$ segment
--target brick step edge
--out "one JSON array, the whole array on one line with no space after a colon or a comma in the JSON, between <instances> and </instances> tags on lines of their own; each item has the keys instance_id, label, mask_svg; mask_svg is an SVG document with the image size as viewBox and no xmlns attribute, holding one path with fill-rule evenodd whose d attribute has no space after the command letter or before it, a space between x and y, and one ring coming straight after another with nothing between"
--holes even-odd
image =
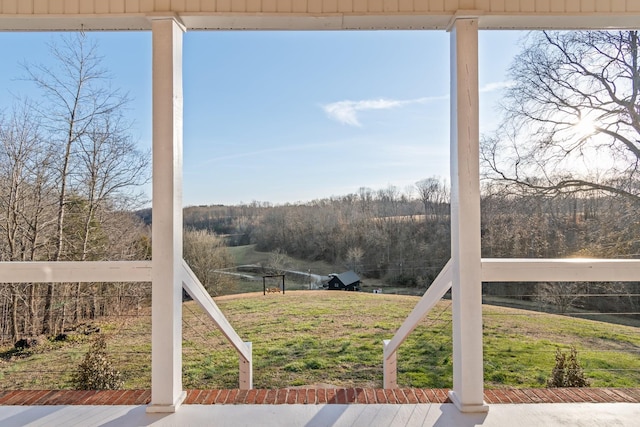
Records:
<instances>
[{"instance_id":1,"label":"brick step edge","mask_svg":"<svg viewBox=\"0 0 640 427\"><path fill-rule=\"evenodd\" d=\"M355 388L285 388L281 389L260 389L244 390L232 389L188 390L184 404L385 404L451 403L448 397L448 389L425 389L413 388L391 389ZM547 388L543 389L485 389L484 396L485 402L489 404L581 403L640 403L640 388ZM0 390L0 405L145 405L151 402L151 390L117 390L95 391L61 390Z\"/></svg>"}]
</instances>

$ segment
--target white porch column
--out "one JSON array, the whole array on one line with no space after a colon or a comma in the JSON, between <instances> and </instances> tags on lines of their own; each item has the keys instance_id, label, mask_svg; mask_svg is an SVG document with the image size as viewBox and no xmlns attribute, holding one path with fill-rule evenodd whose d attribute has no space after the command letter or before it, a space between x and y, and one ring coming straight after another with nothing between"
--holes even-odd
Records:
<instances>
[{"instance_id":1,"label":"white porch column","mask_svg":"<svg viewBox=\"0 0 640 427\"><path fill-rule=\"evenodd\" d=\"M453 389L450 393L451 400L463 412L482 412L489 409L483 402L483 368L480 217L479 152L479 100L478 77L478 23L476 18L458 18L453 21L450 31L451 61L451 186L451 213L452 241L451 245L453 266L452 283L453 339Z\"/></svg>"},{"instance_id":2,"label":"white porch column","mask_svg":"<svg viewBox=\"0 0 640 427\"><path fill-rule=\"evenodd\" d=\"M183 95L182 88L182 38L184 29L174 17L152 19L153 69L153 139L152 264L152 388L151 403L146 412L175 412L187 395L182 389L182 198Z\"/></svg>"}]
</instances>

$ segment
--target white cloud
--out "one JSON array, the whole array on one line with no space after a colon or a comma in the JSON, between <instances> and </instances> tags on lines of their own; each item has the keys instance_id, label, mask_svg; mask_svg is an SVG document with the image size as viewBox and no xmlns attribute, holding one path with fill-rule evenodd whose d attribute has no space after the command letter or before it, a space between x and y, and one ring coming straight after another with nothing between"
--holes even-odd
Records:
<instances>
[{"instance_id":1,"label":"white cloud","mask_svg":"<svg viewBox=\"0 0 640 427\"><path fill-rule=\"evenodd\" d=\"M433 101L444 100L449 99L449 95L441 95L443 96L424 97L405 100L383 99L385 98L355 101L349 100L339 101L323 105L322 108L328 117L339 122L347 125L361 127L362 125L358 116L359 112L374 110L388 110L402 107L413 104L424 104ZM501 90L514 86L514 81L490 82L479 88L479 93L486 93Z\"/></svg>"},{"instance_id":2,"label":"white cloud","mask_svg":"<svg viewBox=\"0 0 640 427\"><path fill-rule=\"evenodd\" d=\"M495 91L509 88L513 86L514 86L515 82L513 81L503 81L499 82L494 82L488 83L483 86L479 88L479 92L482 93L492 92Z\"/></svg>"},{"instance_id":3,"label":"white cloud","mask_svg":"<svg viewBox=\"0 0 640 427\"><path fill-rule=\"evenodd\" d=\"M383 99L379 99L377 100L369 100L353 101L349 100L339 101L321 106L329 117L341 123L353 126L362 126L356 114L361 111L374 110L379 110L396 108L407 102L405 101Z\"/></svg>"},{"instance_id":4,"label":"white cloud","mask_svg":"<svg viewBox=\"0 0 640 427\"><path fill-rule=\"evenodd\" d=\"M407 105L427 102L437 100L447 99L448 95L436 97L427 97L405 100L383 99L385 98L355 101L347 100L322 105L323 111L332 119L344 124L361 127L362 125L358 118L358 113L363 111L376 110L385 110L403 107Z\"/></svg>"}]
</instances>

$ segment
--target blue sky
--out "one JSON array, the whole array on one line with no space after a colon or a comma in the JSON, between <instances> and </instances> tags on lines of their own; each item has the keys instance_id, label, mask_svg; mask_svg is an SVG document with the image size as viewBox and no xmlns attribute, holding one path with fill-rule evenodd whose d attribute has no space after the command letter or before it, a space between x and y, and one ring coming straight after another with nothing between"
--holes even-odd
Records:
<instances>
[{"instance_id":1,"label":"blue sky","mask_svg":"<svg viewBox=\"0 0 640 427\"><path fill-rule=\"evenodd\" d=\"M356 192L361 186L378 190L393 184L403 191L420 179L435 176L449 179L449 34L441 31L419 31L333 32L187 32L184 42L184 205L223 204L258 201L277 203L304 201ZM98 41L105 64L115 78L114 83L131 95L130 113L135 121L133 132L141 147L151 148L151 34L144 32L124 33L87 33ZM480 33L481 131L489 131L497 122L494 107L507 80L506 71L516 53L521 32L485 32ZM57 35L48 33L0 33L4 56L0 70L0 109L10 108L13 94L37 96L30 83L17 80L22 74L20 62L39 63L49 61L46 43L56 39Z\"/></svg>"}]
</instances>

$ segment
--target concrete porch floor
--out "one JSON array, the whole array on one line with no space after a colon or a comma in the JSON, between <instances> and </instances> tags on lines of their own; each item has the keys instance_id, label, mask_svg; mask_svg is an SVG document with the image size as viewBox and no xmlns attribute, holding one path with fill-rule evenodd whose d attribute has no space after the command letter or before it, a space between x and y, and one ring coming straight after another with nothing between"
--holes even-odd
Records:
<instances>
[{"instance_id":1,"label":"concrete porch floor","mask_svg":"<svg viewBox=\"0 0 640 427\"><path fill-rule=\"evenodd\" d=\"M340 404L292 405L183 405L177 413L164 415L146 413L145 405L99 405L25 406L0 406L0 425L7 427L20 426L58 426L71 427L110 426L117 427L140 426L207 426L230 427L252 426L279 427L351 426L374 427L418 426L463 427L481 426L488 427L528 427L571 426L590 427L637 426L640 418L640 403L556 403L552 404L492 404L487 414L462 414L451 404Z\"/></svg>"},{"instance_id":2,"label":"concrete porch floor","mask_svg":"<svg viewBox=\"0 0 640 427\"><path fill-rule=\"evenodd\" d=\"M461 414L446 398L446 389L412 389L392 390L370 389L292 389L243 391L235 390L189 390L184 404L176 414L146 414L146 408L150 395L149 390L105 391L0 391L0 426L230 426L292 426L485 426L490 427L519 426L636 426L640 417L640 389L591 389L515 389L485 390L485 401L491 405L488 414Z\"/></svg>"}]
</instances>

